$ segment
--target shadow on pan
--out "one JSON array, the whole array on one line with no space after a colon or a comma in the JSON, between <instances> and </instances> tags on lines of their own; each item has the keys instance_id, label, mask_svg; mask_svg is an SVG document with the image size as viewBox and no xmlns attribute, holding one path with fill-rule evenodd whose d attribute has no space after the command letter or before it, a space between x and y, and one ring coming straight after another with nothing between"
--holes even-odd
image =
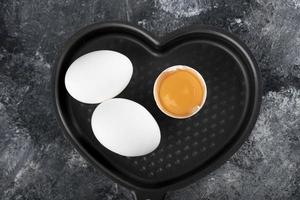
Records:
<instances>
[{"instance_id":1,"label":"shadow on pan","mask_svg":"<svg viewBox=\"0 0 300 200\"><path fill-rule=\"evenodd\" d=\"M235 37L230 34L212 27L204 26L194 26L177 31L161 39L156 39L144 30L131 25L119 23L107 23L103 24L95 24L84 28L77 33L67 42L53 71L52 77L53 93L57 115L67 137L74 145L82 155L117 182L122 184L135 191L136 199L143 200L147 199L156 200L164 199L167 192L187 185L206 175L218 167L232 156L247 138L251 132L257 118L261 102L261 80L259 71L253 57L245 45ZM93 134L90 123L92 113L96 106L81 103L72 98L65 89L64 78L67 69L74 60L82 55L96 50L112 50L120 52L130 58L134 67L133 76L128 86L118 97L130 99L143 105L154 117L160 126L162 137L160 146L153 152L147 155L140 157L129 158L117 155L103 147L97 140ZM180 120L168 117L159 110L155 103L152 92L155 79L165 68L180 64L190 66L199 71L207 82L207 99L205 104L198 114L188 119Z\"/></svg>"}]
</instances>

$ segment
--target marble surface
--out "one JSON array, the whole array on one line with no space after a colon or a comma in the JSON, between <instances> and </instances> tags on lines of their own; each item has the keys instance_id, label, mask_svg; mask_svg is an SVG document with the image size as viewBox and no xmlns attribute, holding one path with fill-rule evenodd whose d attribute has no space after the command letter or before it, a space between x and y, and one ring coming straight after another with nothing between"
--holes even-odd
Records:
<instances>
[{"instance_id":1,"label":"marble surface","mask_svg":"<svg viewBox=\"0 0 300 200\"><path fill-rule=\"evenodd\" d=\"M245 1L227 0L157 0L151 1L141 0L137 1L129 0L26 0L0 1L0 195L2 200L15 199L31 199L71 200L83 199L126 200L134 199L126 188L119 186L83 159L63 136L54 116L50 94L50 71L64 42L79 29L89 24L114 20L127 21L143 27L158 36L192 24L208 24L225 29L239 36L251 49L263 74L264 94L260 116L250 138L234 156L221 167L204 178L185 188L169 193L167 199L173 200L224 199L300 199L300 56L300 0L249 0Z\"/></svg>"}]
</instances>

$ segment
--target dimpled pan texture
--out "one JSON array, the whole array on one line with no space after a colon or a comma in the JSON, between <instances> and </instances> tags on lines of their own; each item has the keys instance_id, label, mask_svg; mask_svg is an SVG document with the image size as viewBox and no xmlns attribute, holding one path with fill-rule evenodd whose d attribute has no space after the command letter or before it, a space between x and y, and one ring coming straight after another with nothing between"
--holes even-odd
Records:
<instances>
[{"instance_id":1,"label":"dimpled pan texture","mask_svg":"<svg viewBox=\"0 0 300 200\"><path fill-rule=\"evenodd\" d=\"M257 118L261 101L261 84L260 73L251 54L245 45L232 35L212 27L200 26L195 26L174 32L164 38L156 39L145 31L131 25L118 23L107 23L105 24L95 24L82 29L67 42L53 71L53 94L58 118L68 138L82 154L96 166L117 182L122 184L135 191L137 199L164 199L166 192L182 187L199 179L218 167L232 156L249 136ZM64 83L64 77L69 65L77 58L82 55L95 50L114 50L126 55L133 63L133 76L128 86L118 97L130 99L143 105L154 117L160 126L162 137L160 146L152 153L143 157L128 158L117 155L103 147L94 136L91 127L90 121L92 113L96 106L81 103L72 98L66 90ZM205 105L196 115L188 119L180 120L171 118L162 113L156 105L153 96L153 86L156 78L164 69L174 65L187 65L199 71L205 79L207 86L207 97Z\"/></svg>"}]
</instances>

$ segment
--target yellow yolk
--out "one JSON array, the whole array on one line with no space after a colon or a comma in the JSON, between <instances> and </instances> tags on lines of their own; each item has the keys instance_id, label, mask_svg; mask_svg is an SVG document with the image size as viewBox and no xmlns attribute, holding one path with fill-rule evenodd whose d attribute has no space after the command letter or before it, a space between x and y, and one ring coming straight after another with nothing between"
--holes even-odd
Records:
<instances>
[{"instance_id":1,"label":"yellow yolk","mask_svg":"<svg viewBox=\"0 0 300 200\"><path fill-rule=\"evenodd\" d=\"M168 112L174 115L179 116L186 116L194 113L202 102L204 93L203 87L196 74L191 71L182 69L176 69L178 70L168 72L163 76L159 83L157 92L161 106Z\"/></svg>"}]
</instances>

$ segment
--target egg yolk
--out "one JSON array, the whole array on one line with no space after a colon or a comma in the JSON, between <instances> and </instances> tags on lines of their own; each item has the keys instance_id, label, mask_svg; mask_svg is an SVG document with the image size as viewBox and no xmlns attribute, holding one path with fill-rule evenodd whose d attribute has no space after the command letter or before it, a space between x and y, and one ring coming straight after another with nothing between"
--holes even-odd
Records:
<instances>
[{"instance_id":1,"label":"egg yolk","mask_svg":"<svg viewBox=\"0 0 300 200\"><path fill-rule=\"evenodd\" d=\"M199 105L202 103L204 92L202 85L197 76L192 72L188 70L178 69L177 70L168 72L163 76L159 83L158 94L159 100L162 107L168 112L174 115L179 116L185 116L193 114L197 110Z\"/></svg>"}]
</instances>

